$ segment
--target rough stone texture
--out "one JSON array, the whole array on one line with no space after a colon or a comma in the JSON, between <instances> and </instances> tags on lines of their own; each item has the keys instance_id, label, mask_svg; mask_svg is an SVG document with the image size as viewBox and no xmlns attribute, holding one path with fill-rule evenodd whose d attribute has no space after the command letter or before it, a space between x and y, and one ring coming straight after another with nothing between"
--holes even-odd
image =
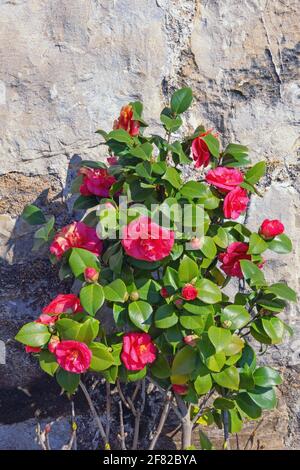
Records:
<instances>
[{"instance_id":1,"label":"rough stone texture","mask_svg":"<svg viewBox=\"0 0 300 470\"><path fill-rule=\"evenodd\" d=\"M300 88L298 55L299 51L298 0L143 0L72 0L1 0L0 5L0 175L0 253L1 259L0 340L5 341L7 364L0 366L1 406L0 422L14 428L0 428L0 434L5 433L4 447L14 448L14 439L24 433L33 438L33 413L28 402L25 415L20 412L12 413L20 399L18 387L33 390L38 387L40 374L34 363L12 339L21 323L34 318L43 305L60 290L68 291L70 285L59 286L56 272L40 253L29 262L25 260L32 244L32 231L18 218L24 206L31 202L56 215L60 226L72 218L67 192L80 158L105 156L94 131L99 127L109 129L121 105L133 99L142 99L145 104L145 117L155 129L160 110L175 87L189 85L194 89L196 99L185 120L185 129L190 130L200 123L218 130L224 139L249 144L254 162L264 157L268 164L268 172L261 186L264 198L252 197L247 218L251 228L255 228L265 217L282 219L294 243L294 252L288 256L270 256L265 268L269 280L286 280L299 291L299 163L297 123L299 119ZM290 306L285 313L286 319L295 329L295 336L283 346L271 349L267 356L275 366L282 367L287 381L281 388L279 411L269 416L257 433L265 448L300 447L299 436L299 355L300 347L299 306ZM47 409L48 416L55 418L62 413L63 405L53 410ZM166 436L165 446L173 445ZM53 397L59 392L53 384ZM7 416L13 416L14 421L7 422ZM43 394L51 385L47 382ZM31 446L25 438L24 446Z\"/></svg>"}]
</instances>

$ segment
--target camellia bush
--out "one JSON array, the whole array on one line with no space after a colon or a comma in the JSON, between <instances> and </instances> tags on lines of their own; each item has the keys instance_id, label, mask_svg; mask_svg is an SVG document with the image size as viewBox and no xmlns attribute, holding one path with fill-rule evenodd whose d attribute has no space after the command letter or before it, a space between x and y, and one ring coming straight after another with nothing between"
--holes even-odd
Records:
<instances>
[{"instance_id":1,"label":"camellia bush","mask_svg":"<svg viewBox=\"0 0 300 470\"><path fill-rule=\"evenodd\" d=\"M162 135L147 135L140 102L133 102L123 107L110 132L98 131L100 144L107 147L107 163L83 160L71 191L77 195L74 206L80 220L56 230L54 217L47 217L34 205L26 207L22 216L28 223L40 225L34 236L34 250L48 242L52 264L60 265L59 274L61 280L74 277L81 286L78 295L63 292L45 306L36 321L24 325L15 338L26 346L26 351L35 355L42 369L55 378L62 389L72 396L80 385L96 417L105 448L110 448L110 438L94 408L82 376L90 371L101 376L109 386L115 384L124 405L131 409L135 419L133 443L125 443L124 431L120 439L122 449L138 447L139 426L145 403L145 389L150 384L162 393L162 409L158 410L156 428L147 430L150 450L154 448L170 410L176 413L182 433L182 449L191 448L192 429L200 427L200 442L197 448L211 449L213 445L204 431L204 426L217 426L224 431L224 448L228 448L230 433L240 433L245 421L259 419L264 411L276 408L277 402L275 390L282 380L278 372L269 366L258 365L256 351L265 352L270 346L280 344L291 329L279 316L288 301L296 301L295 292L284 283L269 284L264 275L264 251L286 254L293 249L280 221L261 218L261 223L253 233L240 220L245 212L251 195L259 196L256 185L265 172L265 161L250 165L247 146L231 143L221 150L218 136L200 125L192 134L179 139L182 115L192 103L192 90L183 88L173 94L169 105L161 113ZM124 397L122 386L136 381L135 400ZM193 181L186 178L188 164L194 166Z\"/></svg>"}]
</instances>

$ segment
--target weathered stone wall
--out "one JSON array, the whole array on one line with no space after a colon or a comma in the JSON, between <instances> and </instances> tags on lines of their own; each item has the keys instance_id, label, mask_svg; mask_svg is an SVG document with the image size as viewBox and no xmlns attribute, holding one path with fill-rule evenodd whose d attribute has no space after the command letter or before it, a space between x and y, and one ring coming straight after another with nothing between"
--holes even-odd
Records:
<instances>
[{"instance_id":1,"label":"weathered stone wall","mask_svg":"<svg viewBox=\"0 0 300 470\"><path fill-rule=\"evenodd\" d=\"M0 433L6 436L4 447L13 447L19 433L30 436L22 446L31 447L33 421L34 412L41 408L38 370L34 363L12 339L20 323L35 318L41 307L60 289L56 272L40 254L28 261L31 238L30 229L18 218L25 204L37 202L47 211L55 214L63 225L71 217L66 188L70 183L79 157L98 158L102 154L94 130L100 127L109 130L121 105L136 98L145 102L145 117L154 129L158 121L160 110L176 86L189 85L194 89L195 101L185 120L185 129L191 129L201 123L218 131L227 140L249 144L253 161L264 158L268 164L268 171L261 188L265 198L253 197L247 215L250 226L254 228L264 217L281 218L294 242L294 252L286 257L273 256L265 268L269 280L285 280L299 292L300 251L298 234L300 229L299 166L298 159L300 90L298 57L299 44L299 2L294 0L0 0L0 159L0 251L1 259L0 338L6 344L6 365L0 365L0 420L5 426ZM268 357L273 364L281 367L287 380L281 391L279 411L267 420L261 431L261 444L271 448L300 447L298 434L300 407L298 378L300 342L299 306L290 306L285 316L295 329L295 335L285 346L271 350ZM45 413L54 417L61 413L64 405L51 407L48 402Z\"/></svg>"}]
</instances>

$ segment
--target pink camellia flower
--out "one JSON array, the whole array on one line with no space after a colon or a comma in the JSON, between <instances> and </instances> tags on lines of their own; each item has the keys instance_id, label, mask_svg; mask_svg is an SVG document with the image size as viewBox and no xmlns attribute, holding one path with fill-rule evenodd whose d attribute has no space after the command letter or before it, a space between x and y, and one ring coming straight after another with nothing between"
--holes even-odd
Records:
<instances>
[{"instance_id":1,"label":"pink camellia flower","mask_svg":"<svg viewBox=\"0 0 300 470\"><path fill-rule=\"evenodd\" d=\"M52 243L50 247L50 252L54 255L59 259L63 256L63 254L71 248L80 248L85 249L99 256L101 254L103 247L103 242L98 237L95 228L90 227L85 224L81 222L74 222L69 225L64 227L56 234Z\"/></svg>"},{"instance_id":2,"label":"pink camellia flower","mask_svg":"<svg viewBox=\"0 0 300 470\"><path fill-rule=\"evenodd\" d=\"M87 267L84 271L84 277L86 282L97 282L97 281L99 277L99 273L96 269L91 267Z\"/></svg>"},{"instance_id":3,"label":"pink camellia flower","mask_svg":"<svg viewBox=\"0 0 300 470\"><path fill-rule=\"evenodd\" d=\"M131 136L135 136L139 134L140 122L133 119L133 109L131 105L126 105L121 108L120 116L119 117L114 123L113 129L115 130L121 128L127 131Z\"/></svg>"},{"instance_id":4,"label":"pink camellia flower","mask_svg":"<svg viewBox=\"0 0 300 470\"><path fill-rule=\"evenodd\" d=\"M86 344L77 341L71 340L64 340L57 345L55 350L55 354L57 361L61 368L69 372L79 374L85 372L90 366L91 361L92 357L92 353Z\"/></svg>"},{"instance_id":5,"label":"pink camellia flower","mask_svg":"<svg viewBox=\"0 0 300 470\"><path fill-rule=\"evenodd\" d=\"M60 342L60 340L58 336L55 336L53 335L50 340L48 344L48 349L50 352L54 354L58 345Z\"/></svg>"},{"instance_id":6,"label":"pink camellia flower","mask_svg":"<svg viewBox=\"0 0 300 470\"><path fill-rule=\"evenodd\" d=\"M162 287L160 291L160 295L164 298L170 297L169 296L169 294L166 288L164 287Z\"/></svg>"},{"instance_id":7,"label":"pink camellia flower","mask_svg":"<svg viewBox=\"0 0 300 470\"><path fill-rule=\"evenodd\" d=\"M189 242L192 249L193 250L197 250L201 249L201 248L203 245L203 240L200 239L202 238L200 238L195 237L191 239L190 242Z\"/></svg>"},{"instance_id":8,"label":"pink camellia flower","mask_svg":"<svg viewBox=\"0 0 300 470\"><path fill-rule=\"evenodd\" d=\"M151 262L157 261L167 257L170 253L174 244L174 232L162 227L158 225L146 216L141 216L128 224L123 230L123 235L122 244L125 251L128 255L136 259Z\"/></svg>"},{"instance_id":9,"label":"pink camellia flower","mask_svg":"<svg viewBox=\"0 0 300 470\"><path fill-rule=\"evenodd\" d=\"M274 238L274 237L283 233L285 229L283 224L278 220L277 219L273 220L265 219L262 223L260 228L259 230L259 234L266 240Z\"/></svg>"},{"instance_id":10,"label":"pink camellia flower","mask_svg":"<svg viewBox=\"0 0 300 470\"><path fill-rule=\"evenodd\" d=\"M80 193L85 196L94 195L101 197L109 197L109 191L111 187L116 181L115 177L109 174L106 169L100 169L88 168L84 167L80 169L79 173L83 175L83 181L80 187Z\"/></svg>"},{"instance_id":11,"label":"pink camellia flower","mask_svg":"<svg viewBox=\"0 0 300 470\"><path fill-rule=\"evenodd\" d=\"M199 337L196 335L188 335L184 337L183 340L185 343L185 344L189 345L193 347L196 346L197 342L196 341Z\"/></svg>"},{"instance_id":12,"label":"pink camellia flower","mask_svg":"<svg viewBox=\"0 0 300 470\"><path fill-rule=\"evenodd\" d=\"M185 384L173 384L172 387L173 390L176 394L181 395L186 395L188 391L188 386Z\"/></svg>"},{"instance_id":13,"label":"pink camellia flower","mask_svg":"<svg viewBox=\"0 0 300 470\"><path fill-rule=\"evenodd\" d=\"M48 325L54 324L58 320L60 315L63 313L69 314L70 313L74 314L78 313L83 312L83 308L81 305L80 300L76 295L72 294L60 294L54 298L47 306L43 308L42 313L36 321L43 324Z\"/></svg>"},{"instance_id":14,"label":"pink camellia flower","mask_svg":"<svg viewBox=\"0 0 300 470\"><path fill-rule=\"evenodd\" d=\"M38 353L42 350L41 349L40 347L34 347L26 345L25 348L26 353Z\"/></svg>"},{"instance_id":15,"label":"pink camellia flower","mask_svg":"<svg viewBox=\"0 0 300 470\"><path fill-rule=\"evenodd\" d=\"M225 218L230 219L237 219L247 208L249 200L246 190L237 186L236 188L229 192L224 199L223 210Z\"/></svg>"},{"instance_id":16,"label":"pink camellia flower","mask_svg":"<svg viewBox=\"0 0 300 470\"><path fill-rule=\"evenodd\" d=\"M240 261L244 259L251 260L251 255L247 253L249 246L247 243L239 242L232 242L227 248L226 252L219 254L218 258L221 263L221 269L229 276L243 278L243 275L240 264Z\"/></svg>"},{"instance_id":17,"label":"pink camellia flower","mask_svg":"<svg viewBox=\"0 0 300 470\"><path fill-rule=\"evenodd\" d=\"M228 192L232 190L238 186L243 182L244 178L243 174L237 169L233 168L222 167L218 167L211 170L207 173L206 178L207 183L212 185L224 192Z\"/></svg>"},{"instance_id":18,"label":"pink camellia flower","mask_svg":"<svg viewBox=\"0 0 300 470\"><path fill-rule=\"evenodd\" d=\"M128 333L123 336L123 346L121 355L121 359L125 367L129 370L142 370L146 365L155 361L156 357L157 350L154 344L150 335L146 333L132 332L133 333Z\"/></svg>"},{"instance_id":19,"label":"pink camellia flower","mask_svg":"<svg viewBox=\"0 0 300 470\"><path fill-rule=\"evenodd\" d=\"M198 292L197 288L191 284L187 284L183 287L182 292L182 297L187 300L193 300L197 298Z\"/></svg>"}]
</instances>

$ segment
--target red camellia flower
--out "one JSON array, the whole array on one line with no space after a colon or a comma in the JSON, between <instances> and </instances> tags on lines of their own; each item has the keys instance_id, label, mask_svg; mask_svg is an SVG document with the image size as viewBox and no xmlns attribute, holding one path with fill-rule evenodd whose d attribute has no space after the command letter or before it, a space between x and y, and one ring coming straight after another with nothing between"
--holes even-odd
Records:
<instances>
[{"instance_id":1,"label":"red camellia flower","mask_svg":"<svg viewBox=\"0 0 300 470\"><path fill-rule=\"evenodd\" d=\"M243 182L244 178L243 174L237 169L233 168L222 167L218 167L211 170L207 173L206 177L206 181L217 188L226 193L232 190L238 186Z\"/></svg>"},{"instance_id":2,"label":"red camellia flower","mask_svg":"<svg viewBox=\"0 0 300 470\"><path fill-rule=\"evenodd\" d=\"M57 321L62 313L70 313L74 314L78 313L83 312L83 308L81 305L80 300L76 295L72 294L60 294L56 297L50 302L47 306L43 308L42 313L36 321L40 323L48 325L53 324Z\"/></svg>"},{"instance_id":3,"label":"red camellia flower","mask_svg":"<svg viewBox=\"0 0 300 470\"><path fill-rule=\"evenodd\" d=\"M59 343L56 347L55 351L55 355L58 363L60 367L69 372L79 374L85 372L90 366L91 361L92 357L92 353L90 349L84 343L72 340L64 340Z\"/></svg>"},{"instance_id":4,"label":"red camellia flower","mask_svg":"<svg viewBox=\"0 0 300 470\"><path fill-rule=\"evenodd\" d=\"M107 157L107 163L111 166L117 165L118 163L118 158L116 156L112 155L109 157Z\"/></svg>"},{"instance_id":5,"label":"red camellia flower","mask_svg":"<svg viewBox=\"0 0 300 470\"><path fill-rule=\"evenodd\" d=\"M115 177L109 174L106 169L102 169L86 168L84 167L80 169L79 173L83 175L83 181L80 187L80 193L85 196L94 195L101 197L109 197L109 191L111 187L116 181Z\"/></svg>"},{"instance_id":6,"label":"red camellia flower","mask_svg":"<svg viewBox=\"0 0 300 470\"><path fill-rule=\"evenodd\" d=\"M37 353L41 351L41 348L39 347L34 347L26 345L25 348L26 353Z\"/></svg>"},{"instance_id":7,"label":"red camellia flower","mask_svg":"<svg viewBox=\"0 0 300 470\"><path fill-rule=\"evenodd\" d=\"M195 162L195 168L198 168L202 166L206 167L209 163L210 159L210 153L207 145L203 139L205 136L211 133L211 130L201 134L193 140L192 145L192 151L193 159Z\"/></svg>"},{"instance_id":8,"label":"red camellia flower","mask_svg":"<svg viewBox=\"0 0 300 470\"><path fill-rule=\"evenodd\" d=\"M84 271L84 277L86 282L97 282L97 281L99 277L99 273L96 269L91 267L87 267Z\"/></svg>"},{"instance_id":9,"label":"red camellia flower","mask_svg":"<svg viewBox=\"0 0 300 470\"><path fill-rule=\"evenodd\" d=\"M244 259L251 260L251 255L247 254L249 247L248 243L238 242L232 242L227 248L226 252L219 254L218 258L221 263L221 268L227 275L240 278L243 278L243 275L240 264L240 261Z\"/></svg>"},{"instance_id":10,"label":"red camellia flower","mask_svg":"<svg viewBox=\"0 0 300 470\"><path fill-rule=\"evenodd\" d=\"M136 259L152 262L160 260L168 256L170 253L174 244L174 232L162 227L158 225L146 216L142 216L130 222L124 229L123 234L122 245L128 255Z\"/></svg>"},{"instance_id":11,"label":"red camellia flower","mask_svg":"<svg viewBox=\"0 0 300 470\"><path fill-rule=\"evenodd\" d=\"M235 219L239 217L247 208L249 200L246 190L237 186L236 188L229 192L224 199L223 210L225 218L230 219Z\"/></svg>"},{"instance_id":12,"label":"red camellia flower","mask_svg":"<svg viewBox=\"0 0 300 470\"><path fill-rule=\"evenodd\" d=\"M119 118L114 122L114 126L113 127L115 131L115 129L119 129L121 128L127 131L131 136L135 136L138 135L139 131L140 125L139 121L133 120L133 109L131 105L126 105L121 108L121 110Z\"/></svg>"},{"instance_id":13,"label":"red camellia flower","mask_svg":"<svg viewBox=\"0 0 300 470\"><path fill-rule=\"evenodd\" d=\"M182 297L187 300L192 300L196 299L198 294L198 289L197 291L196 287L191 284L187 284L183 287L182 292Z\"/></svg>"},{"instance_id":14,"label":"red camellia flower","mask_svg":"<svg viewBox=\"0 0 300 470\"><path fill-rule=\"evenodd\" d=\"M188 386L185 384L173 384L172 387L173 390L176 394L181 395L186 395L188 391Z\"/></svg>"},{"instance_id":15,"label":"red camellia flower","mask_svg":"<svg viewBox=\"0 0 300 470\"><path fill-rule=\"evenodd\" d=\"M133 333L128 333L123 336L123 347L121 355L121 358L124 365L128 370L142 370L147 364L155 361L157 349L153 343L150 335L146 333L132 332Z\"/></svg>"},{"instance_id":16,"label":"red camellia flower","mask_svg":"<svg viewBox=\"0 0 300 470\"><path fill-rule=\"evenodd\" d=\"M74 222L69 225L64 227L56 234L52 243L50 247L50 252L58 258L61 258L63 254L71 248L76 248L74 247L85 249L99 256L102 252L103 246L102 240L99 239L96 232L96 229L88 226L81 222Z\"/></svg>"},{"instance_id":17,"label":"red camellia flower","mask_svg":"<svg viewBox=\"0 0 300 470\"><path fill-rule=\"evenodd\" d=\"M261 225L259 232L260 235L267 240L270 239L274 238L274 237L283 233L285 229L283 224L278 220L273 220L265 219Z\"/></svg>"}]
</instances>

